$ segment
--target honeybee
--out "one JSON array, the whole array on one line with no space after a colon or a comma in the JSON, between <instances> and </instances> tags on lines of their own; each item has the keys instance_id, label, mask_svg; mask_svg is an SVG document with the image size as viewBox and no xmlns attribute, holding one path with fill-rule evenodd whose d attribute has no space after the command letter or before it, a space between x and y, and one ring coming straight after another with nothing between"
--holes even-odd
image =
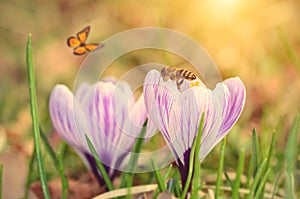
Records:
<instances>
[{"instance_id":1,"label":"honeybee","mask_svg":"<svg viewBox=\"0 0 300 199\"><path fill-rule=\"evenodd\" d=\"M177 85L177 88L180 90L182 83L183 85L184 80L192 81L197 79L196 75L192 72L186 69L175 67L177 66L170 66L168 67L164 67L161 71L161 75L163 79L163 81L171 80L175 80Z\"/></svg>"}]
</instances>

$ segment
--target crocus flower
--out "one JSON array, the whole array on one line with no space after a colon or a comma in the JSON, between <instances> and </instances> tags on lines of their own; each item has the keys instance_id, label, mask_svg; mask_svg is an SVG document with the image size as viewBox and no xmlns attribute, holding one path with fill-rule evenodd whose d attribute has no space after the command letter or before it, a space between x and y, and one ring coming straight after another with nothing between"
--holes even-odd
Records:
<instances>
[{"instance_id":1,"label":"crocus flower","mask_svg":"<svg viewBox=\"0 0 300 199\"><path fill-rule=\"evenodd\" d=\"M118 82L112 79L107 79L91 85L85 83L81 84L74 95L65 85L56 85L51 94L49 104L51 118L53 125L60 136L78 152L86 161L92 170L96 175L101 185L103 185L103 180L96 167L95 162L91 154L85 139L85 134L88 136L96 150L101 161L105 164L107 172L112 179L116 175L116 169L121 169L124 165L124 159L132 149L138 135L147 116L147 113L143 96L136 101L134 100L130 86L126 83L122 82ZM154 130L148 127L147 133Z\"/></svg>"},{"instance_id":2,"label":"crocus flower","mask_svg":"<svg viewBox=\"0 0 300 199\"><path fill-rule=\"evenodd\" d=\"M205 117L201 140L200 153L200 160L203 160L215 146L219 142L224 138L239 118L245 102L245 98L246 94L244 85L239 77L227 79L222 83L218 83L214 90L207 89L202 82L198 84L193 83L193 87L189 81L185 81L179 90L174 80L163 81L160 73L155 70L150 70L146 76L144 83L144 95L146 107L150 118L163 135L165 140L173 154L180 171L183 185L185 185L188 173L189 161L191 147L197 134L202 114L203 112Z\"/></svg>"}]
</instances>

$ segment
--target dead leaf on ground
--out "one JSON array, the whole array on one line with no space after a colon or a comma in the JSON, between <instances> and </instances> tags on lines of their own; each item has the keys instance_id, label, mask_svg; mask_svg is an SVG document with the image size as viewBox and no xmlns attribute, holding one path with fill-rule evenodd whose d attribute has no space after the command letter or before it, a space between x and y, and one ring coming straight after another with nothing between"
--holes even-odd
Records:
<instances>
[{"instance_id":1,"label":"dead leaf on ground","mask_svg":"<svg viewBox=\"0 0 300 199\"><path fill-rule=\"evenodd\" d=\"M105 186L101 187L100 188L97 180L92 173L88 173L75 180L73 179L68 178L69 186L67 199L86 199L91 198L104 192L105 192L106 188ZM61 198L62 190L61 181L59 177L48 182L48 186L51 198L54 199L59 199ZM41 184L40 182L35 182L31 184L30 188L35 194L39 199L44 199Z\"/></svg>"}]
</instances>

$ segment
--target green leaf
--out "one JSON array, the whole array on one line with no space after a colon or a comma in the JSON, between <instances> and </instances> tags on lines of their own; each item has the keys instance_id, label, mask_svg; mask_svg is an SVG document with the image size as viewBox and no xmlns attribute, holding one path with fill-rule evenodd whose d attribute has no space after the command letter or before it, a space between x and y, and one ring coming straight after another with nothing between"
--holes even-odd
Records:
<instances>
[{"instance_id":1,"label":"green leaf","mask_svg":"<svg viewBox=\"0 0 300 199\"><path fill-rule=\"evenodd\" d=\"M255 195L255 198L253 199L259 199L264 197L262 197L263 195L263 191L267 178L268 174L269 176L270 170L271 169L267 169L267 171L262 179Z\"/></svg>"},{"instance_id":2,"label":"green leaf","mask_svg":"<svg viewBox=\"0 0 300 199\"><path fill-rule=\"evenodd\" d=\"M194 171L194 165L196 152L195 152L197 144L197 142L201 141L202 132L204 120L204 114L202 114L202 115L199 126L198 133L196 137L192 146L190 154L189 167L187 179L186 183L183 189L182 196L181 194L181 199L182 199L186 198L187 192L191 182L193 173ZM200 168L200 162L199 164L199 170ZM200 147L199 150L200 152ZM196 179L199 180L201 179Z\"/></svg>"},{"instance_id":3,"label":"green leaf","mask_svg":"<svg viewBox=\"0 0 300 199\"><path fill-rule=\"evenodd\" d=\"M45 146L45 148L48 153L54 164L56 169L57 169L57 170L59 174L59 163L54 151L49 142L46 136L41 127L39 127L40 131L40 134Z\"/></svg>"},{"instance_id":4,"label":"green leaf","mask_svg":"<svg viewBox=\"0 0 300 199\"><path fill-rule=\"evenodd\" d=\"M200 122L198 130L198 133L196 137L195 157L194 162L194 174L192 182L192 196L194 195L196 199L197 197L199 188L200 190L201 184L200 171L201 165L200 160L200 156L201 140L203 131L204 121L204 113L202 113Z\"/></svg>"},{"instance_id":5,"label":"green leaf","mask_svg":"<svg viewBox=\"0 0 300 199\"><path fill-rule=\"evenodd\" d=\"M32 120L33 132L34 144L37 162L38 169L41 183L42 189L44 196L46 199L50 199L50 196L49 191L47 186L47 182L46 175L43 163L43 159L41 150L40 141L40 133L38 117L37 108L36 86L35 79L34 69L33 65L32 54L31 43L32 39L31 34L29 34L27 42L26 56L26 60L28 76L28 84L30 100L30 105Z\"/></svg>"},{"instance_id":6,"label":"green leaf","mask_svg":"<svg viewBox=\"0 0 300 199\"><path fill-rule=\"evenodd\" d=\"M254 129L253 127L252 136L252 147L253 163L253 167L254 171L253 173L253 177L255 177L257 171L259 166L260 166L261 161L260 150L258 138L256 131L255 127Z\"/></svg>"},{"instance_id":7,"label":"green leaf","mask_svg":"<svg viewBox=\"0 0 300 199\"><path fill-rule=\"evenodd\" d=\"M107 186L107 187L110 191L114 190L114 188L109 176L106 171L104 166L101 162L93 145L87 135L85 135L87 143L92 154L99 170Z\"/></svg>"},{"instance_id":8,"label":"green leaf","mask_svg":"<svg viewBox=\"0 0 300 199\"><path fill-rule=\"evenodd\" d=\"M258 170L254 178L251 188L247 197L247 199L250 199L254 196L252 195L256 195L256 192L255 192L257 188L257 186L259 183L262 175L265 169L267 161L267 159L263 159L265 160L263 161L258 169Z\"/></svg>"},{"instance_id":9,"label":"green leaf","mask_svg":"<svg viewBox=\"0 0 300 199\"><path fill-rule=\"evenodd\" d=\"M271 199L274 199L276 194L279 182L280 178L282 173L280 172L276 178L275 182L273 186L272 196Z\"/></svg>"},{"instance_id":10,"label":"green leaf","mask_svg":"<svg viewBox=\"0 0 300 199\"><path fill-rule=\"evenodd\" d=\"M286 172L286 180L285 184L286 194L286 198L289 199L295 198L295 182L294 175L295 165L297 158L297 151L298 147L297 143L299 131L299 115L297 115L294 120L289 133L288 140L286 146L285 152Z\"/></svg>"},{"instance_id":11,"label":"green leaf","mask_svg":"<svg viewBox=\"0 0 300 199\"><path fill-rule=\"evenodd\" d=\"M225 152L226 138L227 137L225 137L222 142L220 153L220 158L218 170L217 176L216 187L215 194L215 198L218 199L219 194L221 185L222 183L222 177L224 161Z\"/></svg>"},{"instance_id":12,"label":"green leaf","mask_svg":"<svg viewBox=\"0 0 300 199\"><path fill-rule=\"evenodd\" d=\"M35 154L35 149L33 149L33 151L31 155L29 165L28 167L26 180L25 187L25 192L24 196L25 194L24 198L27 199L28 197L30 184L31 182L32 172L33 174L32 170L33 172L33 166L35 162L36 159Z\"/></svg>"},{"instance_id":13,"label":"green leaf","mask_svg":"<svg viewBox=\"0 0 300 199\"><path fill-rule=\"evenodd\" d=\"M151 159L151 163L154 170L154 175L155 173L156 179L158 184L159 192L162 192L166 190L166 187L164 183L164 180L161 174L157 168L155 163L153 159Z\"/></svg>"},{"instance_id":14,"label":"green leaf","mask_svg":"<svg viewBox=\"0 0 300 199\"><path fill-rule=\"evenodd\" d=\"M62 199L66 199L67 198L68 188L69 187L67 178L66 177L64 171L63 160L63 156L64 154L60 152L58 152L57 157L58 162L59 166L58 164L59 172L60 176L62 185Z\"/></svg>"},{"instance_id":15,"label":"green leaf","mask_svg":"<svg viewBox=\"0 0 300 199\"><path fill-rule=\"evenodd\" d=\"M140 133L132 150L132 151L126 170L128 172L124 172L122 176L121 182L119 188L130 187L132 186L133 178L133 172L137 164L138 159L140 151L141 151L143 143L144 143L144 138L146 134L148 119L146 119L141 129Z\"/></svg>"},{"instance_id":16,"label":"green leaf","mask_svg":"<svg viewBox=\"0 0 300 199\"><path fill-rule=\"evenodd\" d=\"M224 173L226 180L231 188L232 190L233 188L234 184L227 173L228 172L224 172Z\"/></svg>"},{"instance_id":17,"label":"green leaf","mask_svg":"<svg viewBox=\"0 0 300 199\"><path fill-rule=\"evenodd\" d=\"M166 172L164 176L164 180L168 180L167 179L169 176L172 170L172 164L170 164L167 171Z\"/></svg>"},{"instance_id":18,"label":"green leaf","mask_svg":"<svg viewBox=\"0 0 300 199\"><path fill-rule=\"evenodd\" d=\"M241 150L238 164L237 169L236 177L233 185L232 196L233 199L238 199L239 197L239 190L241 182L241 177L244 169L245 157L245 150L243 147Z\"/></svg>"}]
</instances>

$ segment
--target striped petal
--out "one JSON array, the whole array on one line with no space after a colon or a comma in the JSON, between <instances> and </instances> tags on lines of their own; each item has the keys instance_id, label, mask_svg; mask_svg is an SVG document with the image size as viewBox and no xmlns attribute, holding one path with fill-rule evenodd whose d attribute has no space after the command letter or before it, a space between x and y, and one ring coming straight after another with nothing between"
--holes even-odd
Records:
<instances>
[{"instance_id":1,"label":"striped petal","mask_svg":"<svg viewBox=\"0 0 300 199\"><path fill-rule=\"evenodd\" d=\"M85 148L82 143L84 139L84 134L81 133L89 131L84 112L79 104L76 99L74 99L73 95L67 87L63 85L57 85L53 90L50 97L49 104L50 115L53 125L58 133L64 138L64 140L74 147L82 151L85 151ZM76 108L76 116L74 110Z\"/></svg>"}]
</instances>

